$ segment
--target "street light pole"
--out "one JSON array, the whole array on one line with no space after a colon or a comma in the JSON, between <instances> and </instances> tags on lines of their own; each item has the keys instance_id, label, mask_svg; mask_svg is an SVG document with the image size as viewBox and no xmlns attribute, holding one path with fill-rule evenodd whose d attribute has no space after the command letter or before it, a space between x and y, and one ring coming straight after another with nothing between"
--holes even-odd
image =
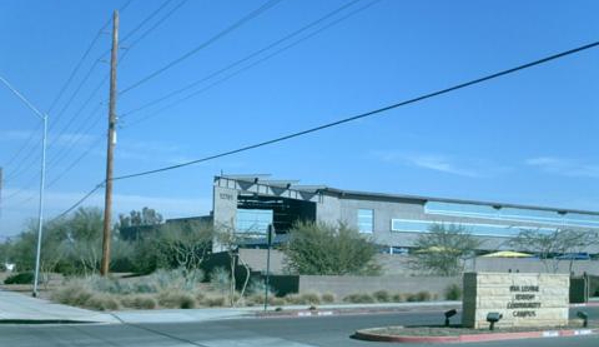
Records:
<instances>
[{"instance_id":1,"label":"street light pole","mask_svg":"<svg viewBox=\"0 0 599 347\"><path fill-rule=\"evenodd\" d=\"M41 171L39 200L38 221L38 236L36 254L36 259L34 281L34 286L32 296L37 296L38 292L40 265L41 250L43 222L44 198L45 185L46 161L47 133L48 124L48 118L46 114L43 118L43 131L42 148Z\"/></svg>"},{"instance_id":2,"label":"street light pole","mask_svg":"<svg viewBox=\"0 0 599 347\"><path fill-rule=\"evenodd\" d=\"M37 296L38 291L40 264L41 245L43 228L44 193L45 189L46 163L46 156L48 115L41 112L32 104L17 90L5 79L0 75L0 81L43 121L42 155L41 162L40 186L38 218L38 236L36 252L36 259L34 280L33 297Z\"/></svg>"}]
</instances>

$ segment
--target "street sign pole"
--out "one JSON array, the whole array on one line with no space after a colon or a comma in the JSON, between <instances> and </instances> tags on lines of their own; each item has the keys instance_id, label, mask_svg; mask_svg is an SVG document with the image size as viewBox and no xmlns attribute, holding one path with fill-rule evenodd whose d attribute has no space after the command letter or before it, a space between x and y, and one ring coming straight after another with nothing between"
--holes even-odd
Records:
<instances>
[{"instance_id":1,"label":"street sign pole","mask_svg":"<svg viewBox=\"0 0 599 347\"><path fill-rule=\"evenodd\" d=\"M270 265L270 254L273 234L275 233L274 226L271 224L269 224L267 230L267 261L266 265L265 288L264 311L266 311L268 307L268 298L269 287Z\"/></svg>"}]
</instances>

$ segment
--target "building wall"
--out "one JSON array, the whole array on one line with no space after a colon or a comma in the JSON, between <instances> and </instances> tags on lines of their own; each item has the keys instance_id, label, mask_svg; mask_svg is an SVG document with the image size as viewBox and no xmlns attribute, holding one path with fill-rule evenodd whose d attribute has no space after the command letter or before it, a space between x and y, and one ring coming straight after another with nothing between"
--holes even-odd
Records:
<instances>
[{"instance_id":1,"label":"building wall","mask_svg":"<svg viewBox=\"0 0 599 347\"><path fill-rule=\"evenodd\" d=\"M317 217L320 209L327 211L326 218L318 219L325 222L344 221L354 228L358 226L357 216L359 209L370 209L374 211L374 231L372 235L373 239L377 244L390 246L411 247L421 233L415 232L392 231L392 219L422 220L437 223L451 223L465 226L468 231L468 223L515 227L522 226L533 228L544 228L555 229L560 227L553 225L529 221L525 222L491 219L429 214L425 212L424 202L417 200L407 200L400 201L388 199L367 199L349 196L339 196L324 194L324 204L317 204ZM504 243L509 237L474 235L482 243L480 248L484 250L495 250L512 249ZM586 251L593 253L599 253L599 245L589 246ZM585 230L584 228L568 227L572 229ZM333 213L338 210L337 219Z\"/></svg>"}]
</instances>

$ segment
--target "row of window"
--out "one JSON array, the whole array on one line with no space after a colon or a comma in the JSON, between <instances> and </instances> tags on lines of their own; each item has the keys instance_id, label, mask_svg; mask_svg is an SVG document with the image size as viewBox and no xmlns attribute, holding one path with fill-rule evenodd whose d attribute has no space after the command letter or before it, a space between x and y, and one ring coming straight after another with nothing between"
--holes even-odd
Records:
<instances>
[{"instance_id":1,"label":"row of window","mask_svg":"<svg viewBox=\"0 0 599 347\"><path fill-rule=\"evenodd\" d=\"M464 227L466 231L474 235L486 236L512 237L525 230L531 230L531 229L549 233L555 231L555 228L540 228L529 226L521 226L501 225L478 223L459 223L460 226ZM434 224L438 224L440 223L435 221L419 220L397 219L391 219L391 230L397 232L428 232Z\"/></svg>"},{"instance_id":2,"label":"row of window","mask_svg":"<svg viewBox=\"0 0 599 347\"><path fill-rule=\"evenodd\" d=\"M432 201L425 204L425 213L430 214L452 216L490 219L495 220L505 220L519 222L530 222L561 226L566 226L589 227L599 228L599 215L568 212L569 213L561 213L557 211L541 210L507 207L459 203L441 202Z\"/></svg>"}]
</instances>

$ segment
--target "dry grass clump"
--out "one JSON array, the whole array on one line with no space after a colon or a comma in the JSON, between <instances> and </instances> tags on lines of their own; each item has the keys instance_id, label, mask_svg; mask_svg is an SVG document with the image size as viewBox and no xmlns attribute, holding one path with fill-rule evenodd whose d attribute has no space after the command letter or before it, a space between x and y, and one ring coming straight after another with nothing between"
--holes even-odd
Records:
<instances>
[{"instance_id":1,"label":"dry grass clump","mask_svg":"<svg viewBox=\"0 0 599 347\"><path fill-rule=\"evenodd\" d=\"M190 293L178 290L172 290L170 291L163 291L158 294L158 302L160 306L166 308L171 308L190 309L196 307L196 301L193 295Z\"/></svg>"},{"instance_id":2,"label":"dry grass clump","mask_svg":"<svg viewBox=\"0 0 599 347\"><path fill-rule=\"evenodd\" d=\"M331 293L326 293L321 296L321 301L324 303L334 303L336 299L336 298L335 294Z\"/></svg>"},{"instance_id":3,"label":"dry grass clump","mask_svg":"<svg viewBox=\"0 0 599 347\"><path fill-rule=\"evenodd\" d=\"M375 303L375 299L372 295L365 293L355 293L347 296L343 298L344 303L345 302L354 303Z\"/></svg>"},{"instance_id":4,"label":"dry grass clump","mask_svg":"<svg viewBox=\"0 0 599 347\"><path fill-rule=\"evenodd\" d=\"M86 303L85 307L92 309L103 311L111 311L118 310L120 307L119 301L115 297L115 296L111 294L101 293L95 293Z\"/></svg>"},{"instance_id":5,"label":"dry grass clump","mask_svg":"<svg viewBox=\"0 0 599 347\"><path fill-rule=\"evenodd\" d=\"M136 295L128 295L121 298L120 301L122 306L127 308L140 309L155 309L158 305L156 300L153 295L143 294Z\"/></svg>"},{"instance_id":6,"label":"dry grass clump","mask_svg":"<svg viewBox=\"0 0 599 347\"><path fill-rule=\"evenodd\" d=\"M76 280L67 282L64 286L52 292L51 296L52 300L56 301L62 304L84 307L94 294L94 292L82 281Z\"/></svg>"},{"instance_id":7,"label":"dry grass clump","mask_svg":"<svg viewBox=\"0 0 599 347\"><path fill-rule=\"evenodd\" d=\"M226 300L227 299L223 296L206 296L200 301L200 305L208 307L220 307L225 306Z\"/></svg>"},{"instance_id":8,"label":"dry grass clump","mask_svg":"<svg viewBox=\"0 0 599 347\"><path fill-rule=\"evenodd\" d=\"M379 291L375 291L372 295L376 300L377 302L386 303L391 301L391 294L386 290L377 290Z\"/></svg>"}]
</instances>

